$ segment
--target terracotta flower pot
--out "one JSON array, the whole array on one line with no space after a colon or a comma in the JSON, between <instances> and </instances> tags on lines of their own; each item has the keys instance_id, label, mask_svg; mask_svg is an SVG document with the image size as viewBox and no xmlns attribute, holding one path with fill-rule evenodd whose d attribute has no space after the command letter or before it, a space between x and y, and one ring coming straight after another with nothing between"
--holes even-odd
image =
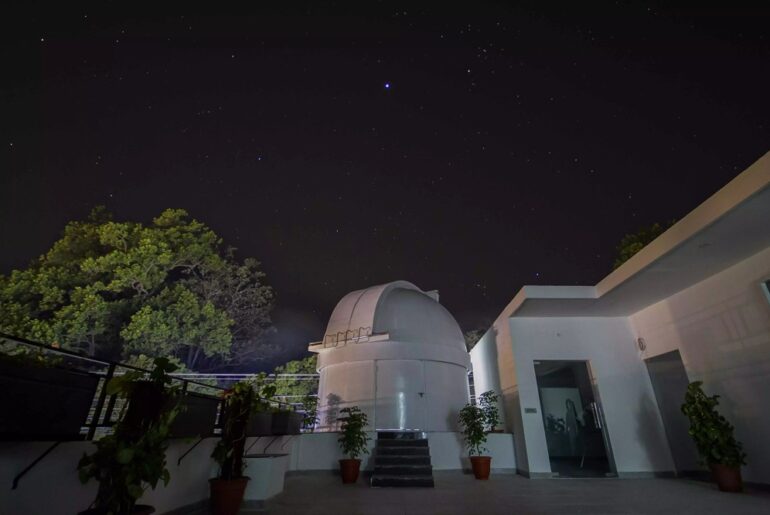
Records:
<instances>
[{"instance_id":1,"label":"terracotta flower pot","mask_svg":"<svg viewBox=\"0 0 770 515\"><path fill-rule=\"evenodd\" d=\"M213 515L237 515L240 509L243 500L245 489L250 478L246 477L227 480L217 478L209 480L210 484L210 493L211 511Z\"/></svg>"},{"instance_id":2,"label":"terracotta flower pot","mask_svg":"<svg viewBox=\"0 0 770 515\"><path fill-rule=\"evenodd\" d=\"M727 492L743 492L742 480L740 467L733 467L721 464L710 464L709 466L720 491Z\"/></svg>"},{"instance_id":3,"label":"terracotta flower pot","mask_svg":"<svg viewBox=\"0 0 770 515\"><path fill-rule=\"evenodd\" d=\"M490 475L491 463L492 458L489 456L470 456L471 463L473 472L476 479L483 480L488 480Z\"/></svg>"},{"instance_id":4,"label":"terracotta flower pot","mask_svg":"<svg viewBox=\"0 0 770 515\"><path fill-rule=\"evenodd\" d=\"M359 475L361 460L357 459L340 459L339 461L343 483L348 484L357 482Z\"/></svg>"}]
</instances>

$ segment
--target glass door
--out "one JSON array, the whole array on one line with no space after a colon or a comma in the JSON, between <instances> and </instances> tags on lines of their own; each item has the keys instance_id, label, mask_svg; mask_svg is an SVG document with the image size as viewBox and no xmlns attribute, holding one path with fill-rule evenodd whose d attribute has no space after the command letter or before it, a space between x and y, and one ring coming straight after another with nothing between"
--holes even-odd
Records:
<instances>
[{"instance_id":1,"label":"glass door","mask_svg":"<svg viewBox=\"0 0 770 515\"><path fill-rule=\"evenodd\" d=\"M615 476L602 408L595 390L587 361L541 360L534 362L550 464L552 472L561 477L602 477Z\"/></svg>"}]
</instances>

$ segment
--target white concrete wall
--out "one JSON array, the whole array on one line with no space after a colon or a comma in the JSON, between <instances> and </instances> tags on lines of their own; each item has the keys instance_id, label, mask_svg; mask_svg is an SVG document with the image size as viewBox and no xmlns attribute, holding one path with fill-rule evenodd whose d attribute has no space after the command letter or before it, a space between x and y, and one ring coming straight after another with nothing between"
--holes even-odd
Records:
<instances>
[{"instance_id":1,"label":"white concrete wall","mask_svg":"<svg viewBox=\"0 0 770 515\"><path fill-rule=\"evenodd\" d=\"M429 438L432 466L434 470L471 470L467 449L464 444L460 433L452 432L436 432L428 434ZM487 438L485 455L492 456L492 468L513 473L516 469L516 461L515 457L513 435L509 433L490 433Z\"/></svg>"},{"instance_id":2,"label":"white concrete wall","mask_svg":"<svg viewBox=\"0 0 770 515\"><path fill-rule=\"evenodd\" d=\"M386 430L456 431L456 415L468 400L467 373L470 362L460 327L449 312L437 302L437 294L424 293L412 283L397 281L352 292L345 296L334 309L322 344L312 343L308 349L318 353L320 431L334 431L338 429L335 404L341 407L356 405L368 415L368 430ZM363 328L365 336L358 336Z\"/></svg>"},{"instance_id":3,"label":"white concrete wall","mask_svg":"<svg viewBox=\"0 0 770 515\"><path fill-rule=\"evenodd\" d=\"M339 429L339 410L348 407L357 406L366 414L370 425L375 423L375 383L376 379L375 362L371 361L360 361L329 365L320 369L319 388L319 404L318 411L319 423L318 430L325 431L335 431Z\"/></svg>"},{"instance_id":4,"label":"white concrete wall","mask_svg":"<svg viewBox=\"0 0 770 515\"><path fill-rule=\"evenodd\" d=\"M641 355L644 359L678 349L681 355L690 381L703 380L706 393L721 395L719 411L735 425L736 437L743 443L748 456L748 464L743 470L744 480L770 484L770 446L766 437L770 432L770 412L768 401L770 394L770 306L760 287L761 281L770 279L770 248L765 250L663 301L657 303L629 317L636 336L644 338L647 348Z\"/></svg>"},{"instance_id":5,"label":"white concrete wall","mask_svg":"<svg viewBox=\"0 0 770 515\"><path fill-rule=\"evenodd\" d=\"M469 398L467 375L467 364L459 365L458 361L468 361L467 353L447 353L453 349L437 345L425 344L429 351L423 351L421 356L429 355L435 359L398 359L404 349L411 349L418 344L385 341L357 345L345 354L347 361L329 364L331 352L320 354L324 362L320 366L319 395L319 422L318 431L335 431L339 429L338 417L340 409L350 406L358 406L368 417L368 429L388 430L392 429L434 431L457 431L457 415ZM345 349L335 350L334 358L341 356ZM387 356L387 359L372 359L377 355ZM383 347L375 354L372 348ZM453 362L447 354L454 354Z\"/></svg>"},{"instance_id":6,"label":"white concrete wall","mask_svg":"<svg viewBox=\"0 0 770 515\"><path fill-rule=\"evenodd\" d=\"M646 369L636 350L633 334L626 318L556 318L517 318L510 319L510 333L515 359L515 375L518 380L516 387L519 396L521 421L514 429L517 441L525 442L527 450L526 466L519 454L519 467L531 474L542 474L551 472L546 443L534 366L535 360L582 360L589 361L603 407L617 471L621 474L673 471L673 462L654 395ZM536 408L536 413L526 413L525 408Z\"/></svg>"},{"instance_id":7,"label":"white concrete wall","mask_svg":"<svg viewBox=\"0 0 770 515\"><path fill-rule=\"evenodd\" d=\"M294 438L283 437L270 445L271 438L262 438L251 448L250 453L289 453L288 471L335 471L339 469L338 460L344 457L337 441L340 433L322 432L320 433L307 433ZM461 434L453 432L429 432L428 437L430 448L432 464L435 470L452 470L469 469L470 465L467 459L467 450L463 444ZM513 437L510 433L494 433L488 435L487 447L489 455L493 457L493 468L499 469L514 470L516 466ZM368 435L371 439L368 445L369 453L362 456L362 470L374 470L373 450L375 446L376 433L369 431ZM249 439L247 446L254 440Z\"/></svg>"},{"instance_id":8,"label":"white concrete wall","mask_svg":"<svg viewBox=\"0 0 770 515\"><path fill-rule=\"evenodd\" d=\"M255 458L247 458L244 460L246 468L244 474L252 479L248 483L244 496L244 501L264 501L282 492L284 488L285 473L288 469L288 465L291 457L287 455L273 455Z\"/></svg>"},{"instance_id":9,"label":"white concrete wall","mask_svg":"<svg viewBox=\"0 0 770 515\"><path fill-rule=\"evenodd\" d=\"M91 442L70 442L61 444L22 479L17 490L10 490L13 477L46 449L49 443L36 442L32 443L1 443L0 449L0 515L28 514L71 515L87 508L95 497L98 484L93 481L83 486L79 481L76 466L82 455L94 451ZM247 441L248 454L286 454L286 457L246 459L246 474L251 477L245 500L264 500L280 492L283 487L283 476L286 471L337 471L342 454L337 440L339 433L325 432L294 436L251 438ZM140 499L140 503L153 505L159 514L207 500L209 496L209 478L216 477L217 466L210 456L216 443L216 438L209 438L195 448L177 466L177 460L194 443L177 440L172 441L167 452L167 464L172 477L168 486L159 485L156 490L150 490ZM433 466L437 470L466 470L470 468L467 458L467 452L458 433L438 432L428 434ZM497 433L488 435L488 455L493 457L493 469L508 471L516 470L512 434ZM370 432L369 454L362 456L362 470L374 469L373 451L377 433Z\"/></svg>"},{"instance_id":10,"label":"white concrete wall","mask_svg":"<svg viewBox=\"0 0 770 515\"><path fill-rule=\"evenodd\" d=\"M504 431L515 434L514 445L519 469L528 472L527 449L523 438L518 438L516 433L521 430L522 423L516 372L514 364L513 349L507 316L502 315L482 337L470 352L470 356L474 375L474 388L477 396L486 391L495 391L499 396L499 403L500 417Z\"/></svg>"}]
</instances>

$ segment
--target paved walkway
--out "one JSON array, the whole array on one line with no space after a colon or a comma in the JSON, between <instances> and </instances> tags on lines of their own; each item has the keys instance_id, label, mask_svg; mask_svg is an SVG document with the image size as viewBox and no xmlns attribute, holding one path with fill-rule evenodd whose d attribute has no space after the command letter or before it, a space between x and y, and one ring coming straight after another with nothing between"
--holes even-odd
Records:
<instances>
[{"instance_id":1,"label":"paved walkway","mask_svg":"<svg viewBox=\"0 0 770 515\"><path fill-rule=\"evenodd\" d=\"M477 481L471 476L453 472L435 472L436 489L369 488L362 477L357 485L342 485L339 478L329 473L286 477L285 491L267 503L267 514L300 514L304 515L343 514L405 515L410 514L547 515L598 514L712 514L729 515L770 514L770 493L751 491L741 494L723 494L709 483L672 479L552 479L530 480L516 475L493 475L489 481ZM266 512L242 511L243 515Z\"/></svg>"}]
</instances>

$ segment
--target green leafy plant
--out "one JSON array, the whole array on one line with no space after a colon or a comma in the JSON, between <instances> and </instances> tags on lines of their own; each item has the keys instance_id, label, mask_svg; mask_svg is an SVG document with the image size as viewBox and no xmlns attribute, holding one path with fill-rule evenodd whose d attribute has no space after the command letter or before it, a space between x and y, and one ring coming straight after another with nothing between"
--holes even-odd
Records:
<instances>
[{"instance_id":1,"label":"green leafy plant","mask_svg":"<svg viewBox=\"0 0 770 515\"><path fill-rule=\"evenodd\" d=\"M479 406L484 414L486 430L490 432L495 431L496 427L500 422L499 418L498 403L499 396L494 391L490 390L483 393L479 396Z\"/></svg>"},{"instance_id":2,"label":"green leafy plant","mask_svg":"<svg viewBox=\"0 0 770 515\"><path fill-rule=\"evenodd\" d=\"M459 413L459 421L462 428L463 437L469 450L469 455L479 455L487 449L483 446L486 442L488 433L495 430L496 426L500 423L497 404L499 397L494 391L490 390L481 394L478 399L478 405L467 404Z\"/></svg>"},{"instance_id":3,"label":"green leafy plant","mask_svg":"<svg viewBox=\"0 0 770 515\"><path fill-rule=\"evenodd\" d=\"M249 383L254 391L255 395L253 411L262 412L271 411L277 389L275 383L267 383L267 376L265 373L261 373L254 377Z\"/></svg>"},{"instance_id":4,"label":"green leafy plant","mask_svg":"<svg viewBox=\"0 0 770 515\"><path fill-rule=\"evenodd\" d=\"M245 380L237 383L224 393L223 418L222 435L211 456L218 464L220 468L219 478L227 480L243 477L244 468L243 457L246 438L246 429L249 417L256 408L258 403L257 396L252 385Z\"/></svg>"},{"instance_id":5,"label":"green leafy plant","mask_svg":"<svg viewBox=\"0 0 770 515\"><path fill-rule=\"evenodd\" d=\"M107 386L108 393L126 395L129 400L128 412L123 413L113 433L95 442L96 451L89 455L85 453L78 464L79 478L83 484L94 478L100 483L96 498L92 505L99 512L112 515L129 515L137 501L148 487L155 488L160 480L167 486L170 478L165 455L168 444L168 435L170 426L179 411L176 406L177 390L169 387L171 378L168 374L177 368L165 358L157 358L147 381L144 372L135 371L113 378ZM160 396L156 404L157 410L147 409L145 398L139 399L139 391L150 391Z\"/></svg>"},{"instance_id":6,"label":"green leafy plant","mask_svg":"<svg viewBox=\"0 0 770 515\"><path fill-rule=\"evenodd\" d=\"M303 418L303 428L312 432L314 432L315 427L318 422L318 398L314 395L307 395L302 400L302 408L304 413Z\"/></svg>"},{"instance_id":7,"label":"green leafy plant","mask_svg":"<svg viewBox=\"0 0 770 515\"><path fill-rule=\"evenodd\" d=\"M746 464L746 455L743 451L741 443L736 440L733 433L735 428L715 409L719 404L719 395L708 396L702 389L702 381L696 381L689 384L681 410L688 418L690 422L689 434L693 439L701 458L707 465L720 464L735 467Z\"/></svg>"},{"instance_id":8,"label":"green leafy plant","mask_svg":"<svg viewBox=\"0 0 770 515\"><path fill-rule=\"evenodd\" d=\"M487 439L486 424L486 417L482 408L471 404L467 404L459 413L459 420L462 427L462 432L465 443L468 448L470 456L477 455L481 455L486 449L484 445Z\"/></svg>"},{"instance_id":9,"label":"green leafy plant","mask_svg":"<svg viewBox=\"0 0 770 515\"><path fill-rule=\"evenodd\" d=\"M220 468L219 478L228 480L243 477L244 465L243 461L244 447L246 439L246 429L251 415L256 412L272 410L270 401L275 393L275 387L265 382L266 374L259 374L254 380L240 381L224 392L223 397L223 424L221 437L212 453L212 457L218 464Z\"/></svg>"},{"instance_id":10,"label":"green leafy plant","mask_svg":"<svg viewBox=\"0 0 770 515\"><path fill-rule=\"evenodd\" d=\"M365 429L368 423L367 415L360 410L357 406L342 408L339 412L345 416L339 418L341 425L341 433L338 439L339 443L344 455L351 459L356 459L362 454L368 453L367 443L370 439L367 435Z\"/></svg>"}]
</instances>

